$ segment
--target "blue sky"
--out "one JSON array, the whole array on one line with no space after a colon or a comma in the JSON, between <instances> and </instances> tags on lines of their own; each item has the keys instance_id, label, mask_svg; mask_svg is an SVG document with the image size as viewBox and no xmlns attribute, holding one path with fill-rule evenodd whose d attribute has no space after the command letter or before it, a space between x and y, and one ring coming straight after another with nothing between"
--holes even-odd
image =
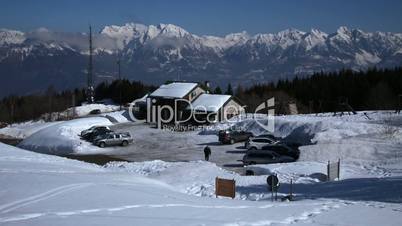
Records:
<instances>
[{"instance_id":1,"label":"blue sky","mask_svg":"<svg viewBox=\"0 0 402 226\"><path fill-rule=\"evenodd\" d=\"M147 24L171 23L178 25L195 34L222 35L233 32L247 31L251 34L276 32L289 28L295 28L307 31L314 27L327 32L334 32L339 26L344 25L354 28L360 28L367 31L379 31L402 32L402 0L331 0L250 0L246 1L234 0L148 0L144 1L126 0L70 0L66 1L52 0L1 0L0 17L0 28L6 28L27 31L42 27L57 31L86 31L89 23L93 24L96 30L100 30L103 26L114 24L119 25L129 22L137 22Z\"/></svg>"}]
</instances>

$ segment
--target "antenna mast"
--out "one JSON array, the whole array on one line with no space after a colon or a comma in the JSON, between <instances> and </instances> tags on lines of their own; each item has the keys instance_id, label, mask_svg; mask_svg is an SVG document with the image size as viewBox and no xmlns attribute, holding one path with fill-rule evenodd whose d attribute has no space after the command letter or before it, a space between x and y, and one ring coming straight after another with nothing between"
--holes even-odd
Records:
<instances>
[{"instance_id":1,"label":"antenna mast","mask_svg":"<svg viewBox=\"0 0 402 226\"><path fill-rule=\"evenodd\" d=\"M93 77L93 64L92 60L93 56L92 37L92 29L90 24L89 29L89 62L88 66L87 83L87 102L89 103L93 103L94 101L94 96Z\"/></svg>"},{"instance_id":2,"label":"antenna mast","mask_svg":"<svg viewBox=\"0 0 402 226\"><path fill-rule=\"evenodd\" d=\"M118 69L118 77L119 83L118 81L119 87L118 85L119 93L119 98L120 106L120 110L122 110L122 86L121 69L121 57L120 52L117 53L118 57L117 61Z\"/></svg>"}]
</instances>

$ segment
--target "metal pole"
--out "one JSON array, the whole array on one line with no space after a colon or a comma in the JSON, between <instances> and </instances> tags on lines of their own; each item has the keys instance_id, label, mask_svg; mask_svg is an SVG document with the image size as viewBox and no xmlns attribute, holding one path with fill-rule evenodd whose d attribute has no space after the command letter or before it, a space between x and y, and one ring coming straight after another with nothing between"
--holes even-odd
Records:
<instances>
[{"instance_id":1,"label":"metal pole","mask_svg":"<svg viewBox=\"0 0 402 226\"><path fill-rule=\"evenodd\" d=\"M274 187L273 178L271 175L271 200L273 203L274 199Z\"/></svg>"},{"instance_id":2,"label":"metal pole","mask_svg":"<svg viewBox=\"0 0 402 226\"><path fill-rule=\"evenodd\" d=\"M93 55L92 36L92 28L90 24L89 29L89 61L88 65L87 82L87 102L89 103L93 103L94 101L94 97L93 78Z\"/></svg>"},{"instance_id":3,"label":"metal pole","mask_svg":"<svg viewBox=\"0 0 402 226\"><path fill-rule=\"evenodd\" d=\"M330 161L328 161L327 168L327 181L330 181Z\"/></svg>"},{"instance_id":4,"label":"metal pole","mask_svg":"<svg viewBox=\"0 0 402 226\"><path fill-rule=\"evenodd\" d=\"M121 72L121 61L120 54L119 54L117 63L118 65L118 71L119 83L120 87L119 88L119 98L120 106L120 110L122 110L122 89L121 85L122 87Z\"/></svg>"},{"instance_id":5,"label":"metal pole","mask_svg":"<svg viewBox=\"0 0 402 226\"><path fill-rule=\"evenodd\" d=\"M293 190L292 185L293 187L293 182L291 178L290 183L290 199L293 199Z\"/></svg>"}]
</instances>

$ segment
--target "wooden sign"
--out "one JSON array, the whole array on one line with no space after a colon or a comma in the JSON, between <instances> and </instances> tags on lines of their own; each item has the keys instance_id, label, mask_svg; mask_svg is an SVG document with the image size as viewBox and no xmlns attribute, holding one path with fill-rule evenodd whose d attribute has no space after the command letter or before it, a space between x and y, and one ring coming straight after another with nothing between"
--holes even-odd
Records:
<instances>
[{"instance_id":1,"label":"wooden sign","mask_svg":"<svg viewBox=\"0 0 402 226\"><path fill-rule=\"evenodd\" d=\"M235 196L235 180L232 180L224 179L216 177L215 184L215 191L216 197L221 196L230 197L233 199Z\"/></svg>"},{"instance_id":2,"label":"wooden sign","mask_svg":"<svg viewBox=\"0 0 402 226\"><path fill-rule=\"evenodd\" d=\"M330 161L328 161L327 170L327 180L330 181L334 181L336 179L340 180L340 159L339 161L334 163L330 163Z\"/></svg>"}]
</instances>

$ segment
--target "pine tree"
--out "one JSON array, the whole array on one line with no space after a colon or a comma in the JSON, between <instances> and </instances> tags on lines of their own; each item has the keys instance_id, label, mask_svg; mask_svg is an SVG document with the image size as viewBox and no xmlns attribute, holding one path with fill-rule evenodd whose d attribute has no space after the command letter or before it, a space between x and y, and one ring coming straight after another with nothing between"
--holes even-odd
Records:
<instances>
[{"instance_id":1,"label":"pine tree","mask_svg":"<svg viewBox=\"0 0 402 226\"><path fill-rule=\"evenodd\" d=\"M218 86L217 86L214 91L214 94L222 94L222 91L220 87Z\"/></svg>"},{"instance_id":2,"label":"pine tree","mask_svg":"<svg viewBox=\"0 0 402 226\"><path fill-rule=\"evenodd\" d=\"M227 95L233 95L233 90L231 84L232 83L229 83L227 89L228 90L224 93Z\"/></svg>"}]
</instances>

